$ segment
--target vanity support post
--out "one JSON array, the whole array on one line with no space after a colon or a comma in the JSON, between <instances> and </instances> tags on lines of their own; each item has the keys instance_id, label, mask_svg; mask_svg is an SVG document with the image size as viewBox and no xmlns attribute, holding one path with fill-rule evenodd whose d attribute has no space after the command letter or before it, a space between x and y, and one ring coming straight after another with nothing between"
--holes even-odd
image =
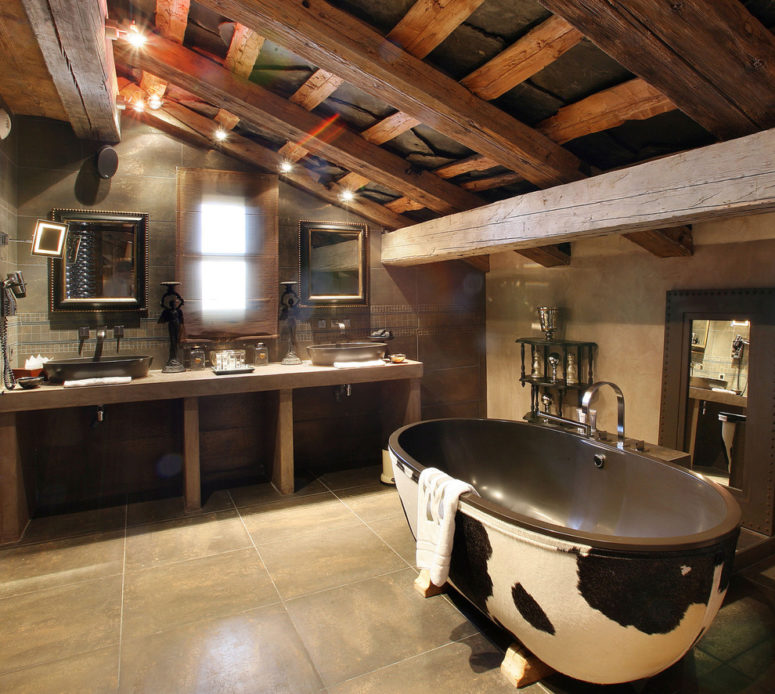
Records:
<instances>
[{"instance_id":1,"label":"vanity support post","mask_svg":"<svg viewBox=\"0 0 775 694\"><path fill-rule=\"evenodd\" d=\"M272 478L272 483L281 494L291 494L294 490L293 414L292 389L280 389L278 393L278 403L275 444Z\"/></svg>"},{"instance_id":2,"label":"vanity support post","mask_svg":"<svg viewBox=\"0 0 775 694\"><path fill-rule=\"evenodd\" d=\"M183 401L183 409L184 459L183 463L184 471L184 503L186 511L193 511L201 509L201 484L199 438L199 403L197 397L185 397Z\"/></svg>"},{"instance_id":3,"label":"vanity support post","mask_svg":"<svg viewBox=\"0 0 775 694\"><path fill-rule=\"evenodd\" d=\"M2 453L0 457L0 544L19 541L29 520L29 515L18 443L15 412L0 413L0 449Z\"/></svg>"}]
</instances>

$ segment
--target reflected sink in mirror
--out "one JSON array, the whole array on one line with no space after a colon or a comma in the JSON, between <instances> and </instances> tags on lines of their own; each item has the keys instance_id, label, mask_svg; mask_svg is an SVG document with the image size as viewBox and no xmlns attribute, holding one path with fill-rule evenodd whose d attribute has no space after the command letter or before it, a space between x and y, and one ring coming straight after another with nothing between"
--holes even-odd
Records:
<instances>
[{"instance_id":1,"label":"reflected sink in mirror","mask_svg":"<svg viewBox=\"0 0 775 694\"><path fill-rule=\"evenodd\" d=\"M320 366L331 366L336 362L357 362L383 359L387 347L386 343L376 342L355 341L312 345L307 348L312 364Z\"/></svg>"},{"instance_id":2,"label":"reflected sink in mirror","mask_svg":"<svg viewBox=\"0 0 775 694\"><path fill-rule=\"evenodd\" d=\"M97 361L87 357L56 360L50 361L44 364L44 371L49 382L60 383L67 381L91 378L124 377L138 378L147 376L152 360L151 356L128 356L120 356L104 357Z\"/></svg>"}]
</instances>

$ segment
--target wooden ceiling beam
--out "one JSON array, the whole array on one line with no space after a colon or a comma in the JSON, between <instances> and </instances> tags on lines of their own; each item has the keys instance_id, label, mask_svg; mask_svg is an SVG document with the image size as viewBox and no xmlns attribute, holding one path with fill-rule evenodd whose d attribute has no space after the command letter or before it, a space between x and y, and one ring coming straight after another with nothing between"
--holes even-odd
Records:
<instances>
[{"instance_id":1,"label":"wooden ceiling beam","mask_svg":"<svg viewBox=\"0 0 775 694\"><path fill-rule=\"evenodd\" d=\"M187 26L190 6L190 0L156 0L155 24L163 36L178 43L182 44Z\"/></svg>"},{"instance_id":2,"label":"wooden ceiling beam","mask_svg":"<svg viewBox=\"0 0 775 694\"><path fill-rule=\"evenodd\" d=\"M582 136L616 127L630 120L643 120L676 109L675 104L656 89L641 79L636 78L592 95L562 108L556 114L538 124L536 128L558 143L564 143Z\"/></svg>"},{"instance_id":3,"label":"wooden ceiling beam","mask_svg":"<svg viewBox=\"0 0 775 694\"><path fill-rule=\"evenodd\" d=\"M478 192L508 185L525 180L520 175L512 172L508 172L499 175L476 179L463 182L460 186L468 190Z\"/></svg>"},{"instance_id":4,"label":"wooden ceiling beam","mask_svg":"<svg viewBox=\"0 0 775 694\"><path fill-rule=\"evenodd\" d=\"M354 192L369 183L369 179L354 172L349 172L337 181L337 183L340 187Z\"/></svg>"},{"instance_id":5,"label":"wooden ceiling beam","mask_svg":"<svg viewBox=\"0 0 775 694\"><path fill-rule=\"evenodd\" d=\"M416 200L441 213L472 208L484 203L480 198L427 171L408 172L405 160L366 141L358 135L330 119L325 120L256 84L238 77L214 62L160 36L149 36L143 51L131 51L123 46L116 46L117 55L126 64L150 71L212 103L216 103L248 122L292 141L304 142L304 147L342 167L356 172Z\"/></svg>"},{"instance_id":6,"label":"wooden ceiling beam","mask_svg":"<svg viewBox=\"0 0 775 694\"><path fill-rule=\"evenodd\" d=\"M226 57L224 61L224 67L240 77L249 78L264 42L264 38L243 25L238 23L234 25L234 30ZM220 108L215 118L225 130L231 130L235 128L239 121L238 117Z\"/></svg>"},{"instance_id":7,"label":"wooden ceiling beam","mask_svg":"<svg viewBox=\"0 0 775 694\"><path fill-rule=\"evenodd\" d=\"M559 244L544 246L538 246L529 248L515 249L515 252L546 268L555 267L566 266L570 265L571 259L571 246L568 242Z\"/></svg>"},{"instance_id":8,"label":"wooden ceiling beam","mask_svg":"<svg viewBox=\"0 0 775 694\"><path fill-rule=\"evenodd\" d=\"M626 233L775 210L775 128L727 142L719 143L551 189L529 193L473 210L418 224L386 235L382 242L382 262L388 264L411 265L535 246L612 233Z\"/></svg>"},{"instance_id":9,"label":"wooden ceiling beam","mask_svg":"<svg viewBox=\"0 0 775 694\"><path fill-rule=\"evenodd\" d=\"M419 120L413 118L402 112L399 111L384 118L360 133L362 137L375 144L382 144L420 124Z\"/></svg>"},{"instance_id":10,"label":"wooden ceiling beam","mask_svg":"<svg viewBox=\"0 0 775 694\"><path fill-rule=\"evenodd\" d=\"M47 67L76 136L80 138L115 143L121 139L116 102L117 89L112 42L106 38L105 23L107 9L105 3L98 0L84 0L74 3L63 0L22 0L23 4Z\"/></svg>"},{"instance_id":11,"label":"wooden ceiling beam","mask_svg":"<svg viewBox=\"0 0 775 694\"><path fill-rule=\"evenodd\" d=\"M533 129L521 123L499 109L477 98L461 85L388 41L372 28L350 15L320 0L292 3L282 0L202 0L202 4L245 24L300 56L337 75L375 97L383 100L439 132L514 171L539 186L549 186L583 178L582 164L576 157Z\"/></svg>"},{"instance_id":12,"label":"wooden ceiling beam","mask_svg":"<svg viewBox=\"0 0 775 694\"><path fill-rule=\"evenodd\" d=\"M444 178L450 178L473 171L484 171L496 167L496 163L479 154L476 154L440 167L434 170L434 173Z\"/></svg>"},{"instance_id":13,"label":"wooden ceiling beam","mask_svg":"<svg viewBox=\"0 0 775 694\"><path fill-rule=\"evenodd\" d=\"M470 265L475 268L485 273L490 272L490 262L489 255L483 255L479 256L473 256L462 259Z\"/></svg>"},{"instance_id":14,"label":"wooden ceiling beam","mask_svg":"<svg viewBox=\"0 0 775 694\"><path fill-rule=\"evenodd\" d=\"M217 143L214 138L218 123L172 101L167 101L158 111L144 111L142 118L159 129L206 149L217 149L230 156L272 173L276 173L281 159L277 153L233 132L227 139ZM297 188L361 216L384 227L391 229L410 223L408 219L384 209L382 205L366 199L357 197L346 203L341 200L336 187L327 187L317 182L311 172L303 169L280 174L280 178Z\"/></svg>"},{"instance_id":15,"label":"wooden ceiling beam","mask_svg":"<svg viewBox=\"0 0 775 694\"><path fill-rule=\"evenodd\" d=\"M637 231L623 234L625 238L640 246L656 256L661 258L672 257L685 257L693 255L693 239L691 226L686 225L672 228Z\"/></svg>"},{"instance_id":16,"label":"wooden ceiling beam","mask_svg":"<svg viewBox=\"0 0 775 694\"><path fill-rule=\"evenodd\" d=\"M537 73L576 45L584 38L582 33L560 17L554 16L543 22L485 64L462 79L460 83L484 100L493 100L507 92Z\"/></svg>"},{"instance_id":17,"label":"wooden ceiling beam","mask_svg":"<svg viewBox=\"0 0 775 694\"><path fill-rule=\"evenodd\" d=\"M645 0L630 0L626 3L615 3L608 0L539 0L547 9L564 18L614 59L664 94L691 118L722 140L775 126L775 37L737 0L683 0L676 2Z\"/></svg>"}]
</instances>

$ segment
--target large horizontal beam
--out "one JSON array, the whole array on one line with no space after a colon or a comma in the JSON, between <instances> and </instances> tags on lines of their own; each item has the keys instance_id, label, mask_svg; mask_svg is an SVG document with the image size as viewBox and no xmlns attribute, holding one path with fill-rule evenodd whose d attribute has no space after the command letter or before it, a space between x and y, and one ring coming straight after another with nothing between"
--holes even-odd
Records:
<instances>
[{"instance_id":1,"label":"large horizontal beam","mask_svg":"<svg viewBox=\"0 0 775 694\"><path fill-rule=\"evenodd\" d=\"M601 235L669 227L712 219L773 211L775 207L775 133L775 129L716 144L546 190L529 193L473 210L433 220L398 230L383 237L381 260L385 264L412 265L498 252Z\"/></svg>"},{"instance_id":2,"label":"large horizontal beam","mask_svg":"<svg viewBox=\"0 0 775 694\"><path fill-rule=\"evenodd\" d=\"M76 3L65 0L22 0L43 56L69 120L77 137L113 143L120 141L120 133L116 105L117 86L111 41L107 40L105 32L106 5L98 0L82 0Z\"/></svg>"},{"instance_id":3,"label":"large horizontal beam","mask_svg":"<svg viewBox=\"0 0 775 694\"><path fill-rule=\"evenodd\" d=\"M370 143L345 127L322 118L254 83L240 78L216 63L173 42L157 36L150 36L142 51L133 51L122 45L116 45L116 56L125 64L141 68L185 89L202 99L219 105L246 122L290 140L303 142L303 147L322 157L423 203L430 208L443 213L475 207L483 203L479 197L427 171L407 172L407 162L400 157Z\"/></svg>"},{"instance_id":4,"label":"large horizontal beam","mask_svg":"<svg viewBox=\"0 0 775 694\"><path fill-rule=\"evenodd\" d=\"M296 54L337 75L371 95L381 99L437 131L512 170L539 186L545 187L583 178L582 164L575 156L535 130L521 123L496 107L478 98L457 82L398 47L366 24L321 0L298 2L277 0L199 0L202 4L250 27Z\"/></svg>"}]
</instances>

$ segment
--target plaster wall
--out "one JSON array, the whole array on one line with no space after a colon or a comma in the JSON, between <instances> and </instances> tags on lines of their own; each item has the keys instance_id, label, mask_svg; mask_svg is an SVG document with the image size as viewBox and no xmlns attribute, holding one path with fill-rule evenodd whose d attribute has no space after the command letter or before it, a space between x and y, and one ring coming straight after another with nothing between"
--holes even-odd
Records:
<instances>
[{"instance_id":1,"label":"plaster wall","mask_svg":"<svg viewBox=\"0 0 775 694\"><path fill-rule=\"evenodd\" d=\"M555 305L563 308L564 338L592 341L598 344L595 380L609 380L621 386L626 399L626 435L656 443L658 438L666 292L675 289L702 289L773 286L775 280L775 214L744 217L694 225L695 251L693 257L659 259L619 235L573 242L571 266L546 269L513 252L491 255L491 270L487 277L486 343L487 347L487 416L520 420L530 407L529 388L520 387L520 354L515 339L524 336L540 336L536 306ZM615 432L615 404L607 393L596 403L601 428Z\"/></svg>"}]
</instances>

